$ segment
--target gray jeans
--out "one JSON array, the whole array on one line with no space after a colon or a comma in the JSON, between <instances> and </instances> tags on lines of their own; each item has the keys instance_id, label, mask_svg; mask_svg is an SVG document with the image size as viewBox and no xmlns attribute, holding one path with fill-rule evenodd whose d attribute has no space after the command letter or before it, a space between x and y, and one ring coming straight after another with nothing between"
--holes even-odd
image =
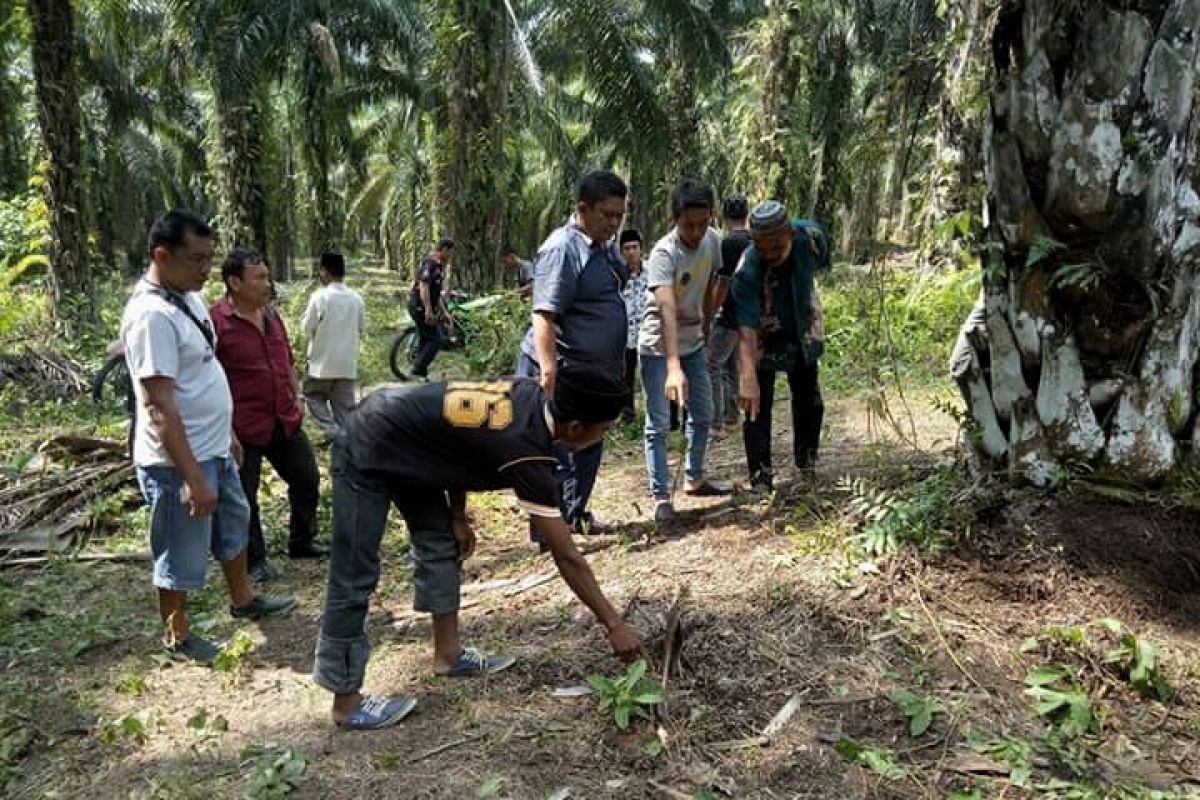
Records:
<instances>
[{"instance_id":1,"label":"gray jeans","mask_svg":"<svg viewBox=\"0 0 1200 800\"><path fill-rule=\"evenodd\" d=\"M739 420L739 411L737 403L738 382L737 359L738 331L715 323L710 332L711 342L709 346L709 365L713 399L713 425L736 425Z\"/></svg>"},{"instance_id":2,"label":"gray jeans","mask_svg":"<svg viewBox=\"0 0 1200 800\"><path fill-rule=\"evenodd\" d=\"M344 423L346 415L355 404L355 379L325 379L308 376L303 381L303 391L308 411L313 421L327 437L332 437Z\"/></svg>"},{"instance_id":3,"label":"gray jeans","mask_svg":"<svg viewBox=\"0 0 1200 800\"><path fill-rule=\"evenodd\" d=\"M390 506L394 503L406 520L413 562L414 610L436 614L456 612L459 608L460 571L457 542L452 533L450 508L444 491L410 489L387 482L385 476L359 471L345 446L344 434L335 438L333 450L333 517L331 550L327 594L316 651L313 677L317 684L336 694L355 692L361 687L371 647L365 628L369 602L380 577L380 544Z\"/></svg>"}]
</instances>

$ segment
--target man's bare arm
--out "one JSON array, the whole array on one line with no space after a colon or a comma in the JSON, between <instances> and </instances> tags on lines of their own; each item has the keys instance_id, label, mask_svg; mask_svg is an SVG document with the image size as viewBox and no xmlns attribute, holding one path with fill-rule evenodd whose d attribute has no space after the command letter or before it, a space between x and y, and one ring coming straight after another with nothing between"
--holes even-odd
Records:
<instances>
[{"instance_id":1,"label":"man's bare arm","mask_svg":"<svg viewBox=\"0 0 1200 800\"><path fill-rule=\"evenodd\" d=\"M556 317L552 312L544 311L534 311L532 317L534 349L541 372L541 382L547 396L553 396L557 367L556 339L554 325Z\"/></svg>"},{"instance_id":2,"label":"man's bare arm","mask_svg":"<svg viewBox=\"0 0 1200 800\"><path fill-rule=\"evenodd\" d=\"M153 377L140 380L145 391L145 406L148 417L173 464L186 484L192 515L198 517L207 516L215 510L217 501L216 493L205 477L188 443L184 426L175 401L175 381L169 377Z\"/></svg>"},{"instance_id":3,"label":"man's bare arm","mask_svg":"<svg viewBox=\"0 0 1200 800\"><path fill-rule=\"evenodd\" d=\"M542 537L549 549L560 574L573 592L607 629L610 642L616 655L624 659L632 658L641 653L641 643L637 631L621 618L601 590L590 567L573 542L570 531L561 518L553 517L533 517L533 529Z\"/></svg>"}]
</instances>

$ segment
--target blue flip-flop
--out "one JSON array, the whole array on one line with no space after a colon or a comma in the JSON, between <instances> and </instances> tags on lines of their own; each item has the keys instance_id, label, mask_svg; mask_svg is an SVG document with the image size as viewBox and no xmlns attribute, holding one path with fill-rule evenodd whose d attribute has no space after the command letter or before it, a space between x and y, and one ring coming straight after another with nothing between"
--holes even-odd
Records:
<instances>
[{"instance_id":1,"label":"blue flip-flop","mask_svg":"<svg viewBox=\"0 0 1200 800\"><path fill-rule=\"evenodd\" d=\"M498 673L507 669L515 663L516 658L508 654L485 654L473 648L467 648L460 653L448 675L452 677L470 677Z\"/></svg>"},{"instance_id":2,"label":"blue flip-flop","mask_svg":"<svg viewBox=\"0 0 1200 800\"><path fill-rule=\"evenodd\" d=\"M345 721L338 723L339 727L345 730L378 730L397 724L417 707L417 699L410 697L366 696L360 704Z\"/></svg>"}]
</instances>

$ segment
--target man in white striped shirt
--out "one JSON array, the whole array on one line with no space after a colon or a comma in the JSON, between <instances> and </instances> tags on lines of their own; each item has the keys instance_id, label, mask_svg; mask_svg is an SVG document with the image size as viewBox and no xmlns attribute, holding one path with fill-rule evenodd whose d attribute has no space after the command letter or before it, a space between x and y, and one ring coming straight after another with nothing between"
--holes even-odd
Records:
<instances>
[{"instance_id":1,"label":"man in white striped shirt","mask_svg":"<svg viewBox=\"0 0 1200 800\"><path fill-rule=\"evenodd\" d=\"M308 369L303 388L305 400L312 419L327 437L331 438L343 424L347 413L354 406L359 343L365 332L365 306L360 294L344 285L345 263L343 256L337 253L324 253L321 258L320 279L323 286L311 295L300 324L308 341Z\"/></svg>"}]
</instances>

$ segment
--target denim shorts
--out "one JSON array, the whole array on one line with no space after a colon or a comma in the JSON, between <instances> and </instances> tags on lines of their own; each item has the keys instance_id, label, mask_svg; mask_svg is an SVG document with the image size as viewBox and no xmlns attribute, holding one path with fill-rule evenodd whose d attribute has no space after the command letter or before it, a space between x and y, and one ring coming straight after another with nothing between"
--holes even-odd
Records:
<instances>
[{"instance_id":1,"label":"denim shorts","mask_svg":"<svg viewBox=\"0 0 1200 800\"><path fill-rule=\"evenodd\" d=\"M150 542L153 559L153 585L161 589L191 591L204 587L209 554L219 561L230 561L246 548L250 511L234 460L227 457L202 461L199 466L218 496L217 512L206 517L193 517L182 500L183 480L174 466L138 466L136 472L143 495L150 508Z\"/></svg>"}]
</instances>

